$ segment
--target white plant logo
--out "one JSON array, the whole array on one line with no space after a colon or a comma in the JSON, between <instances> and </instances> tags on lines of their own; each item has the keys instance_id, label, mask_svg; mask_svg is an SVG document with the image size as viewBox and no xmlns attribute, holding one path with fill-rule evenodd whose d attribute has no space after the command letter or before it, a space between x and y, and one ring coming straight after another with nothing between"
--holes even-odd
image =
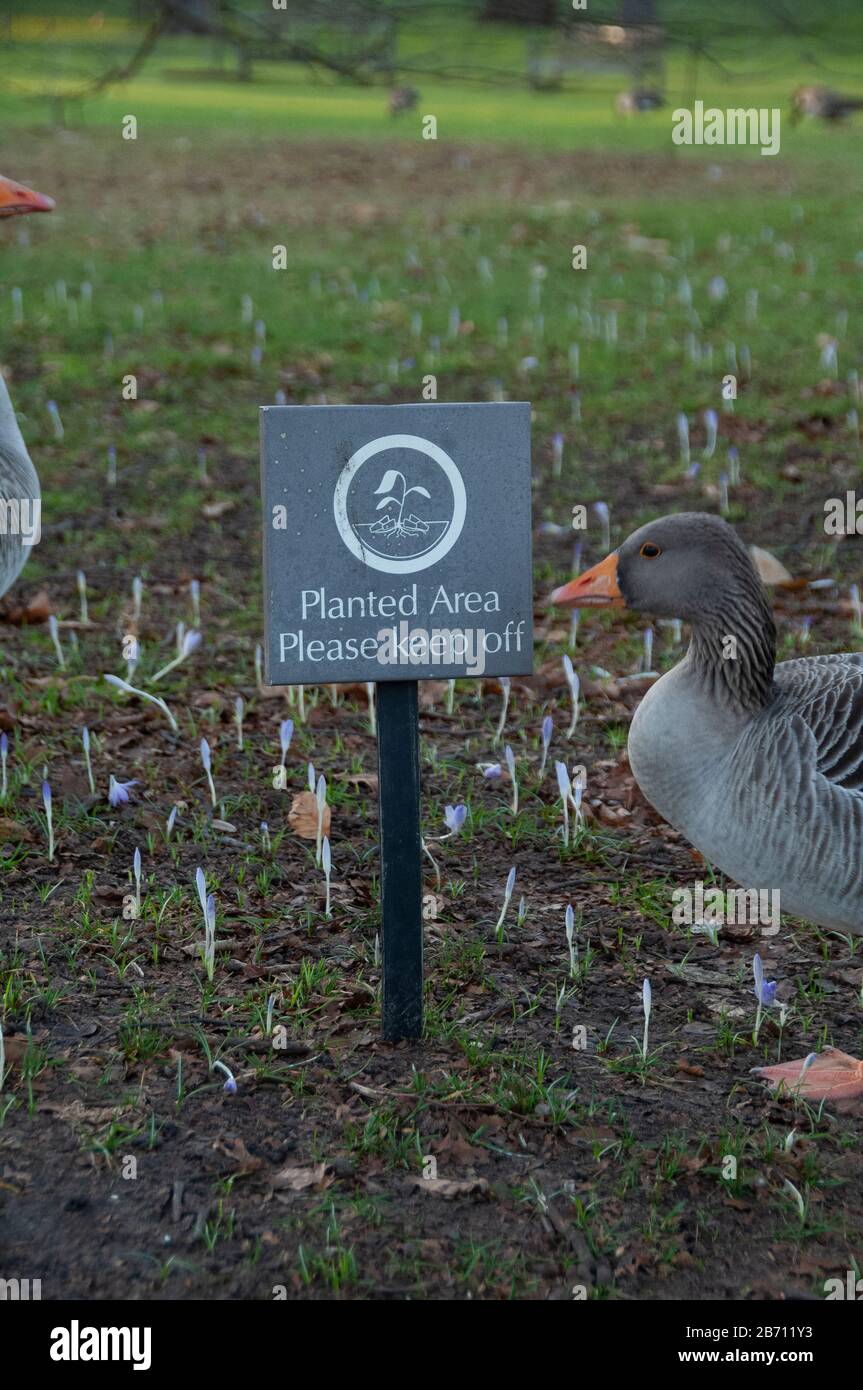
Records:
<instances>
[{"instance_id":1,"label":"white plant logo","mask_svg":"<svg viewBox=\"0 0 863 1390\"><path fill-rule=\"evenodd\" d=\"M353 454L340 474L334 493L334 517L340 534L349 551L369 567L386 573L399 574L415 572L430 567L446 555L460 537L466 514L466 494L462 476L450 456L435 443L419 436L393 434L370 441ZM421 456L411 465L380 467L377 472L364 466L380 454L391 450L410 451Z\"/></svg>"}]
</instances>

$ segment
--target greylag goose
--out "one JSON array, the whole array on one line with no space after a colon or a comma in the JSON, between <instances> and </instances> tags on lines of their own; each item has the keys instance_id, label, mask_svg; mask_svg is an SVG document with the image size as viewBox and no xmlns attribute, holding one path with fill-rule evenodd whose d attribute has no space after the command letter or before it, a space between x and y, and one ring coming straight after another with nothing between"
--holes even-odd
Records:
<instances>
[{"instance_id":1,"label":"greylag goose","mask_svg":"<svg viewBox=\"0 0 863 1390\"><path fill-rule=\"evenodd\" d=\"M691 625L691 641L685 657L650 688L633 718L627 747L633 774L646 799L711 862L747 889L779 889L782 909L829 929L863 933L863 654L841 654L775 662L775 629L769 601L748 550L728 523L709 514L685 513L661 518L638 529L614 553L552 594L554 603L572 606L626 607L645 614L683 619Z\"/></svg>"},{"instance_id":2,"label":"greylag goose","mask_svg":"<svg viewBox=\"0 0 863 1390\"><path fill-rule=\"evenodd\" d=\"M40 504L40 490L38 477L28 454L5 382L0 373L0 598L11 587L27 560L34 535L34 524L38 533L38 508ZM52 200L16 182L0 177L0 218L41 211L50 211L54 205Z\"/></svg>"},{"instance_id":3,"label":"greylag goose","mask_svg":"<svg viewBox=\"0 0 863 1390\"><path fill-rule=\"evenodd\" d=\"M797 88L792 97L791 123L795 124L805 116L816 117L831 122L836 122L844 119L855 111L863 108L863 101L858 97L848 97L819 86L805 86Z\"/></svg>"}]
</instances>

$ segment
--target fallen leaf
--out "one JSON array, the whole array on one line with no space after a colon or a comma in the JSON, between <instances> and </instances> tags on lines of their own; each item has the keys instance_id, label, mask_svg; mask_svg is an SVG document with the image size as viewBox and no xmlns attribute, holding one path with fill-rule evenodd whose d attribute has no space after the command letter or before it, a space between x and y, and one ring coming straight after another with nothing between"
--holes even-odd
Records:
<instances>
[{"instance_id":1,"label":"fallen leaf","mask_svg":"<svg viewBox=\"0 0 863 1390\"><path fill-rule=\"evenodd\" d=\"M238 1137L217 1138L212 1145L214 1151L228 1158L234 1166L231 1175L235 1177L248 1176L267 1166L265 1160L249 1153L242 1138Z\"/></svg>"},{"instance_id":2,"label":"fallen leaf","mask_svg":"<svg viewBox=\"0 0 863 1390\"><path fill-rule=\"evenodd\" d=\"M415 1176L408 1180L410 1184L429 1194L448 1200L452 1200L457 1197L473 1195L490 1195L490 1185L484 1178L477 1178L460 1180L437 1178L425 1178Z\"/></svg>"},{"instance_id":3,"label":"fallen leaf","mask_svg":"<svg viewBox=\"0 0 863 1390\"><path fill-rule=\"evenodd\" d=\"M804 1072L806 1059L795 1060L767 1067L753 1068L753 1073L765 1080L772 1089L778 1090L782 1087L795 1096L815 1100L848 1100L863 1095L863 1062L833 1047L827 1045Z\"/></svg>"},{"instance_id":4,"label":"fallen leaf","mask_svg":"<svg viewBox=\"0 0 863 1390\"><path fill-rule=\"evenodd\" d=\"M358 787L363 787L371 791L377 792L379 788L379 778L377 774L359 774L346 777L343 780Z\"/></svg>"},{"instance_id":5,"label":"fallen leaf","mask_svg":"<svg viewBox=\"0 0 863 1390\"><path fill-rule=\"evenodd\" d=\"M235 508L237 504L234 499L227 499L210 503L204 503L201 509L202 515L207 519L218 519Z\"/></svg>"},{"instance_id":6,"label":"fallen leaf","mask_svg":"<svg viewBox=\"0 0 863 1390\"><path fill-rule=\"evenodd\" d=\"M780 585L792 582L792 575L772 553L755 545L750 545L749 551L759 575L765 585Z\"/></svg>"},{"instance_id":7,"label":"fallen leaf","mask_svg":"<svg viewBox=\"0 0 863 1390\"><path fill-rule=\"evenodd\" d=\"M32 841L33 836L26 826L10 818L0 816L0 842L7 841Z\"/></svg>"},{"instance_id":8,"label":"fallen leaf","mask_svg":"<svg viewBox=\"0 0 863 1390\"><path fill-rule=\"evenodd\" d=\"M288 1166L279 1171L272 1179L272 1188L293 1191L300 1191L310 1188L321 1188L329 1186L333 1182L333 1177L327 1175L328 1166L324 1161L312 1166Z\"/></svg>"},{"instance_id":9,"label":"fallen leaf","mask_svg":"<svg viewBox=\"0 0 863 1390\"><path fill-rule=\"evenodd\" d=\"M302 838L316 840L318 831L318 809L315 792L304 791L293 798L288 820L295 833ZM322 835L329 837L331 821L331 811L329 805L324 805L322 821Z\"/></svg>"},{"instance_id":10,"label":"fallen leaf","mask_svg":"<svg viewBox=\"0 0 863 1390\"><path fill-rule=\"evenodd\" d=\"M11 625L22 626L46 623L51 611L51 604L48 594L45 590L41 590L24 605L17 605L7 608L3 619Z\"/></svg>"}]
</instances>

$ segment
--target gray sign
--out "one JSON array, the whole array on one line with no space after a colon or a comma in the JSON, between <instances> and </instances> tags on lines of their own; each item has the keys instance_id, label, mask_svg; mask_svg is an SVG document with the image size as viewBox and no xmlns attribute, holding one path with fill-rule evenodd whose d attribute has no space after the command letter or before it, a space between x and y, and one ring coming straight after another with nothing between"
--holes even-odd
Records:
<instances>
[{"instance_id":1,"label":"gray sign","mask_svg":"<svg viewBox=\"0 0 863 1390\"><path fill-rule=\"evenodd\" d=\"M532 669L532 611L530 413L529 403L423 404L392 406L274 406L261 408L266 673L269 684L338 683L531 673Z\"/></svg>"}]
</instances>

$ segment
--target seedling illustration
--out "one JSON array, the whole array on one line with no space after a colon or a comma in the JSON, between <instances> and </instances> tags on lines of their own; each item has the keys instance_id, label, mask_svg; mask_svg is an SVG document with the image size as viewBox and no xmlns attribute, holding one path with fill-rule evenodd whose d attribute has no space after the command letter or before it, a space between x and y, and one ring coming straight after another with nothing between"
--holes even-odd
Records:
<instances>
[{"instance_id":1,"label":"seedling illustration","mask_svg":"<svg viewBox=\"0 0 863 1390\"><path fill-rule=\"evenodd\" d=\"M373 533L395 538L428 534L430 524L411 513L405 518L404 513L407 500L412 493L416 493L430 500L430 493L422 486L408 487L404 474L397 470L389 469L385 473L381 482L375 491L375 496L385 494L377 504L377 512L394 503L398 509L396 514L390 513L371 524L370 529ZM394 495L394 490L398 489L399 480L401 484L401 496Z\"/></svg>"}]
</instances>

